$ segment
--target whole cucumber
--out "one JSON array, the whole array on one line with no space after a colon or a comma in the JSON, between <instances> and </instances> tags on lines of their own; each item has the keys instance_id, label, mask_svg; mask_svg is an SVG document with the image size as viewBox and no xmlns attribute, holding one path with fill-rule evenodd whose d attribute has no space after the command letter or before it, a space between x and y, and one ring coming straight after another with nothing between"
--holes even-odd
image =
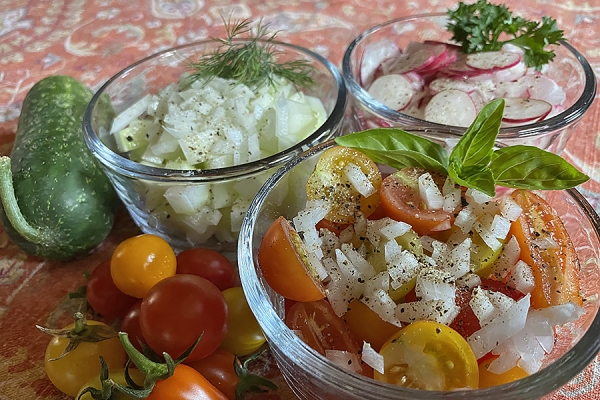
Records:
<instances>
[{"instance_id":1,"label":"whole cucumber","mask_svg":"<svg viewBox=\"0 0 600 400\"><path fill-rule=\"evenodd\" d=\"M0 157L0 196L2 203L0 217L5 230L12 241L26 252L47 259L65 260L87 253L102 243L112 228L119 201L114 190L99 164L85 144L82 129L83 115L92 96L91 90L73 77L55 75L47 77L36 83L29 91L24 100L13 147L10 157ZM109 102L105 101L101 106L108 115L113 112Z\"/></svg>"}]
</instances>

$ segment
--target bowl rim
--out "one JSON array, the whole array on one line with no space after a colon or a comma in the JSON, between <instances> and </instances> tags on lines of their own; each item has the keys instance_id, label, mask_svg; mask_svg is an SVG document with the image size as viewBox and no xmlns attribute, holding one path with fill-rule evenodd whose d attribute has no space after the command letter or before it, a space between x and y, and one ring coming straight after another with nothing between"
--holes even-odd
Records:
<instances>
[{"instance_id":1,"label":"bowl rim","mask_svg":"<svg viewBox=\"0 0 600 400\"><path fill-rule=\"evenodd\" d=\"M447 18L447 14L443 12L426 13L392 19L374 26L360 33L350 44L343 55L342 64L342 72L350 95L354 97L361 105L377 115L399 124L404 125L410 123L411 127L432 129L455 136L460 137L464 131L464 127L453 126L430 122L401 113L375 101L353 76L351 65L351 58L354 50L360 42L371 34L391 25L408 22L419 19L430 18ZM567 109L558 114L544 120L529 124L501 128L498 136L499 140L513 138L524 138L541 135L562 129L579 120L591 105L595 98L597 88L595 72L587 60L581 53L565 40L560 40L560 45L566 48L579 62L585 80L581 96Z\"/></svg>"},{"instance_id":2,"label":"bowl rim","mask_svg":"<svg viewBox=\"0 0 600 400\"><path fill-rule=\"evenodd\" d=\"M450 392L429 391L399 387L374 380L349 371L333 363L310 347L289 329L277 314L265 292L265 288L259 279L255 266L257 260L252 242L256 225L256 218L272 188L293 168L305 160L335 145L333 138L292 159L270 177L253 199L243 220L238 241L237 260L242 286L253 314L265 316L257 319L267 338L270 345L280 352L279 343L285 343L285 353L287 357L293 357L295 363L307 373L326 381L337 382L349 392L356 391L360 394L368 392L375 393L383 400L397 398L421 400L432 399L486 399L484 398L534 400L563 386L590 364L600 350L600 338L597 334L600 330L600 310L597 311L589 327L576 344L558 359L538 372L517 381L489 388ZM576 188L563 190L577 205L580 211L586 215L593 228L596 238L600 243L600 217L587 200ZM272 337L277 337L277 343L272 342Z\"/></svg>"},{"instance_id":3,"label":"bowl rim","mask_svg":"<svg viewBox=\"0 0 600 400\"><path fill-rule=\"evenodd\" d=\"M108 168L122 175L140 179L175 182L197 181L208 182L252 176L284 163L293 157L315 145L325 136L335 132L343 124L348 97L344 79L337 67L328 59L306 48L293 44L274 40L258 39L261 43L298 52L322 65L334 80L337 87L337 94L334 105L325 122L308 137L289 148L267 157L251 162L238 165L215 169L193 170L183 170L153 167L135 162L115 152L105 145L94 130L92 125L93 117L93 112L101 97L113 83L126 76L132 71L150 61L171 57L182 51L189 51L195 47L212 46L217 46L221 44L213 39L208 39L177 46L154 53L135 62L124 68L112 76L95 92L84 113L82 127L85 141L89 149L100 162ZM254 40L250 38L236 38L233 42L244 42Z\"/></svg>"}]
</instances>

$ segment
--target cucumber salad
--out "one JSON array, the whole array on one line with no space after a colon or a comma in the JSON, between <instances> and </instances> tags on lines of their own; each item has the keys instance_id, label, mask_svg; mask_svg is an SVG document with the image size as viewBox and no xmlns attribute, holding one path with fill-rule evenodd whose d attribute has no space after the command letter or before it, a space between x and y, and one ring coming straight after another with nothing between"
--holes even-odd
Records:
<instances>
[{"instance_id":1,"label":"cucumber salad","mask_svg":"<svg viewBox=\"0 0 600 400\"><path fill-rule=\"evenodd\" d=\"M235 42L233 38L250 31L248 20L233 26L227 24L228 36L216 53L200 56L198 63L191 65L191 71L183 74L178 82L172 83L155 94L149 94L129 107L114 120L111 131L116 142L118 151L134 161L154 167L181 170L199 170L224 168L256 161L285 150L307 138L325 122L328 114L320 99L304 94L301 89L312 86L312 66L305 60L277 63L275 50L269 45L272 36L263 43L266 26L259 26L257 36L246 42ZM267 171L247 179L231 179L213 183L170 184L146 182L140 193L145 200L145 208L151 213L149 225L162 228L167 235L198 245L214 237L220 243L235 242L244 215L251 200L272 171Z\"/></svg>"},{"instance_id":2,"label":"cucumber salad","mask_svg":"<svg viewBox=\"0 0 600 400\"><path fill-rule=\"evenodd\" d=\"M359 82L375 100L394 110L413 117L439 124L468 127L484 105L494 99L501 98L505 99L505 110L502 121L502 127L521 125L540 121L553 116L563 111L566 98L565 90L546 74L549 62L554 58L554 53L543 48L548 45L556 44L563 39L562 32L556 28L556 20L546 17L538 24L513 16L505 6L490 4L483 0L470 5L459 3L458 9L448 12L449 20L447 28L453 35L454 44L435 41L411 42L404 48L400 48L393 40L386 38L370 44L365 48L357 78ZM503 41L499 40L500 32L510 39ZM371 127L379 126L377 121L370 121Z\"/></svg>"},{"instance_id":3,"label":"cucumber salad","mask_svg":"<svg viewBox=\"0 0 600 400\"><path fill-rule=\"evenodd\" d=\"M264 234L257 257L262 274L273 290L288 300L285 322L303 341L338 365L377 380L401 386L430 390L474 389L503 384L537 372L554 346L554 327L577 321L585 312L579 280L577 253L559 216L538 191L571 188L589 179L559 156L531 146L515 146L493 149L504 110L504 100L495 100L486 105L450 154L440 145L398 129L375 129L335 138L338 145L324 150L306 183L307 204L293 219L277 218ZM395 172L381 174L379 165L391 166Z\"/></svg>"}]
</instances>

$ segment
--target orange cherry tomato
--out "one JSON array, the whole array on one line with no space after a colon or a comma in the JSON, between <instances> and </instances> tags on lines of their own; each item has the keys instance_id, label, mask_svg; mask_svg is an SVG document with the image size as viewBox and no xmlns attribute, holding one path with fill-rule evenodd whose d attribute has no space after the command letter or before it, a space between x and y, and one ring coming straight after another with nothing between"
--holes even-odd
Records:
<instances>
[{"instance_id":1,"label":"orange cherry tomato","mask_svg":"<svg viewBox=\"0 0 600 400\"><path fill-rule=\"evenodd\" d=\"M563 304L570 301L580 305L582 304L578 271L579 271L579 264L576 251L562 222L555 210L542 198L533 192L525 190L516 190L510 195L523 210L522 214L511 226L510 232L516 237L521 249L520 256L522 260L532 267L535 281L535 286L531 294L531 307L536 308L542 308L555 305ZM558 246L542 246L538 244L546 239L553 241Z\"/></svg>"},{"instance_id":2,"label":"orange cherry tomato","mask_svg":"<svg viewBox=\"0 0 600 400\"><path fill-rule=\"evenodd\" d=\"M286 325L291 329L299 332L302 340L312 348L321 354L326 356L326 350L336 350L349 352L359 356L362 348L362 344L354 335L344 320L337 316L334 311L329 302L325 300L310 302L298 302L291 306L286 316ZM361 374L368 376L372 376L372 369L362 362L361 367Z\"/></svg>"},{"instance_id":3,"label":"orange cherry tomato","mask_svg":"<svg viewBox=\"0 0 600 400\"><path fill-rule=\"evenodd\" d=\"M235 371L234 367L235 355L221 348L217 348L213 353L202 359L190 362L186 364L198 371L201 374L213 385L218 389L230 400L236 400L235 392L239 381L239 378Z\"/></svg>"},{"instance_id":4,"label":"orange cherry tomato","mask_svg":"<svg viewBox=\"0 0 600 400\"><path fill-rule=\"evenodd\" d=\"M317 274L311 266L307 258L305 249L298 234L284 217L280 217L266 230L260 245L258 258L263 276L272 289L284 297L294 300L303 302L324 299L324 291Z\"/></svg>"},{"instance_id":5,"label":"orange cherry tomato","mask_svg":"<svg viewBox=\"0 0 600 400\"><path fill-rule=\"evenodd\" d=\"M226 396L221 392L196 370L189 366L184 364L179 364L175 369L174 374L166 379L157 381L155 387L146 399L149 400L228 400Z\"/></svg>"},{"instance_id":6,"label":"orange cherry tomato","mask_svg":"<svg viewBox=\"0 0 600 400\"><path fill-rule=\"evenodd\" d=\"M497 356L493 356L485 361L479 364L479 388L486 388L500 385L508 383L527 377L529 375L523 369L517 366L501 374L497 374L489 371L488 368L492 361L497 358Z\"/></svg>"},{"instance_id":7,"label":"orange cherry tomato","mask_svg":"<svg viewBox=\"0 0 600 400\"><path fill-rule=\"evenodd\" d=\"M360 301L355 299L350 302L348 306L348 310L343 317L351 331L360 342L364 341L368 343L378 352L382 345L394 334L401 329L401 328L383 320L377 313L372 310L365 304Z\"/></svg>"},{"instance_id":8,"label":"orange cherry tomato","mask_svg":"<svg viewBox=\"0 0 600 400\"><path fill-rule=\"evenodd\" d=\"M111 276L116 286L124 293L137 298L143 298L146 294L156 283L176 273L177 262L175 253L171 247L165 240L158 236L150 234L143 234L126 239L120 243L114 251L111 258L110 267Z\"/></svg>"},{"instance_id":9,"label":"orange cherry tomato","mask_svg":"<svg viewBox=\"0 0 600 400\"><path fill-rule=\"evenodd\" d=\"M357 209L366 217L370 216L376 209L379 203L379 189L382 179L381 174L376 164L363 153L351 148L340 146L336 146L325 151L319 159L312 174L308 178L306 185L307 199L312 200L324 200L328 202L331 209L325 218L331 222L341 224L354 222ZM345 171L351 164L359 168L367 180L374 188L374 193L366 197L360 194L348 178Z\"/></svg>"},{"instance_id":10,"label":"orange cherry tomato","mask_svg":"<svg viewBox=\"0 0 600 400\"><path fill-rule=\"evenodd\" d=\"M433 210L428 209L423 199L421 198L418 187L418 177L427 171L423 169L414 167L409 167L397 172L386 177L381 184L380 190L381 206L385 215L395 220L405 222L411 225L416 232L420 235L428 235L446 225L450 227L454 220L454 214L440 209ZM441 174L433 177L439 187L443 183Z\"/></svg>"}]
</instances>

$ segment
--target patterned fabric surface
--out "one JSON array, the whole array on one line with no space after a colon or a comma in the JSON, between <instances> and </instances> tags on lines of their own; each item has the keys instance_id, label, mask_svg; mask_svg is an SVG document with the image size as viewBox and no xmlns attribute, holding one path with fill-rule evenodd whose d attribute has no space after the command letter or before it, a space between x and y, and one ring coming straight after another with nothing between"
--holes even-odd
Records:
<instances>
[{"instance_id":1,"label":"patterned fabric surface","mask_svg":"<svg viewBox=\"0 0 600 400\"><path fill-rule=\"evenodd\" d=\"M345 47L362 30L395 17L445 10L456 5L454 0L281 0L277 1L191 0L2 0L0 8L0 154L10 154L22 101L29 88L40 79L51 74L73 75L95 90L118 71L133 62L162 49L223 34L222 17L262 19L281 32L279 38L307 47L340 64ZM66 399L46 378L43 367L43 353L49 338L35 328L36 324L47 326L60 325L73 307L65 295L86 282L82 272L91 269L108 257L120 241L139 232L126 214L122 212L112 233L102 246L85 258L67 263L41 261L22 252L9 240L4 232L0 232L0 400ZM584 54L598 73L600 69L600 0L522 0L505 2L514 11L540 19L546 15L554 17L570 42ZM563 155L593 178L581 188L593 205L600 204L600 105L595 102L568 143ZM600 399L600 364L597 358L581 374L548 398L553 400L574 399ZM294 398L284 386L279 397ZM277 370L270 373L278 381Z\"/></svg>"}]
</instances>

